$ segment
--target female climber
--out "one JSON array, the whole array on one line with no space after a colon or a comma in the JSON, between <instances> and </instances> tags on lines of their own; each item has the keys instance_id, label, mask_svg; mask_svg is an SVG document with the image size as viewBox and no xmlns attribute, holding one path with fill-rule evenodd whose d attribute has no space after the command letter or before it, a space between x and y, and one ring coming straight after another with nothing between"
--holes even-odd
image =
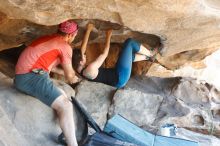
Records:
<instances>
[{"instance_id":1,"label":"female climber","mask_svg":"<svg viewBox=\"0 0 220 146\"><path fill-rule=\"evenodd\" d=\"M130 38L125 41L124 43L115 67L113 68L105 68L101 67L101 66L105 60L108 55L109 50L110 46L110 41L112 33L112 30L107 30L106 33L106 38L104 51L93 61L87 65L86 64L86 54L85 56L86 48L87 44L90 33L94 27L93 24L88 24L87 27L86 33L83 40L80 54L78 51L78 58L79 59L73 57L74 61L72 62L77 62L77 59L78 60L78 64L76 69L79 74L90 81L99 82L116 87L117 88L121 88L125 86L129 79L131 75L132 66L132 62L140 61L145 60L149 60L153 59L160 50L161 49L161 45L153 49L148 49L141 44L135 40Z\"/></svg>"}]
</instances>

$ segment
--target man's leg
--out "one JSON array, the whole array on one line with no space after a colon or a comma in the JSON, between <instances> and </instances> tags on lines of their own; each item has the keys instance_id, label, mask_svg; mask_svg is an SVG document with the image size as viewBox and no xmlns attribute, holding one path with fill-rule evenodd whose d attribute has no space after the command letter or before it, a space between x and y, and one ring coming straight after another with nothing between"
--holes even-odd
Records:
<instances>
[{"instance_id":1,"label":"man's leg","mask_svg":"<svg viewBox=\"0 0 220 146\"><path fill-rule=\"evenodd\" d=\"M52 103L51 107L57 112L59 121L60 122L60 126L64 134L67 141L68 146L78 146L75 133L75 128L73 116L73 108L72 104L69 100L65 95L61 95Z\"/></svg>"},{"instance_id":2,"label":"man's leg","mask_svg":"<svg viewBox=\"0 0 220 146\"><path fill-rule=\"evenodd\" d=\"M15 87L19 90L25 93L35 97L37 98L45 104L52 107L56 112L57 112L61 128L64 134L67 141L68 146L78 146L77 143L75 135L75 129L73 115L73 108L72 104L63 90L56 87L53 83L49 78L49 74L44 74L42 75L31 73L27 74L21 75L16 75L15 78Z\"/></svg>"}]
</instances>

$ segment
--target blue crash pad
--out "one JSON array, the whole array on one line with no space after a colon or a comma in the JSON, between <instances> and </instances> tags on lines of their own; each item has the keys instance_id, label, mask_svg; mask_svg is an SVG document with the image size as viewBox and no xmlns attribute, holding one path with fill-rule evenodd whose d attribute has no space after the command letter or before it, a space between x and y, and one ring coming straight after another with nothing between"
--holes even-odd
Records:
<instances>
[{"instance_id":1,"label":"blue crash pad","mask_svg":"<svg viewBox=\"0 0 220 146\"><path fill-rule=\"evenodd\" d=\"M120 140L130 142L136 144L140 146L199 146L197 142L181 139L178 138L168 137L157 135L152 134L146 131L145 131L129 121L119 115L116 115L109 120L108 120L104 128L104 132L105 132L114 137Z\"/></svg>"}]
</instances>

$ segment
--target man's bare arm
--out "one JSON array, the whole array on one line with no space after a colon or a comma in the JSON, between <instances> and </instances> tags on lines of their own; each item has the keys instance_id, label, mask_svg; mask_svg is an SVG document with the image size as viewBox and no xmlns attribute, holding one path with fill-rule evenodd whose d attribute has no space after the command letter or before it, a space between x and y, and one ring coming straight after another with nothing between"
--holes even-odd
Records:
<instances>
[{"instance_id":1,"label":"man's bare arm","mask_svg":"<svg viewBox=\"0 0 220 146\"><path fill-rule=\"evenodd\" d=\"M51 72L61 75L65 76L64 75L64 70L60 68L56 67L53 67L51 71Z\"/></svg>"},{"instance_id":2,"label":"man's bare arm","mask_svg":"<svg viewBox=\"0 0 220 146\"><path fill-rule=\"evenodd\" d=\"M62 65L64 72L65 77L67 81L71 84L79 82L80 80L75 74L75 72L72 67L72 64L62 64Z\"/></svg>"}]
</instances>

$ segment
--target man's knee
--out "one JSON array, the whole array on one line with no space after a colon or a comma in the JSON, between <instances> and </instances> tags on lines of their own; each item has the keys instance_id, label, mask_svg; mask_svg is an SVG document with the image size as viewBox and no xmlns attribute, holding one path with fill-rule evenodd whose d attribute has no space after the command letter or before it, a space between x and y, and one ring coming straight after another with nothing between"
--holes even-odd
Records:
<instances>
[{"instance_id":1,"label":"man's knee","mask_svg":"<svg viewBox=\"0 0 220 146\"><path fill-rule=\"evenodd\" d=\"M66 97L67 96L62 95L60 96L52 103L51 107L58 112L62 112L69 111L71 110L72 112L72 107L73 109L71 101Z\"/></svg>"},{"instance_id":2,"label":"man's knee","mask_svg":"<svg viewBox=\"0 0 220 146\"><path fill-rule=\"evenodd\" d=\"M58 88L63 95L67 97L67 96L64 90L60 88Z\"/></svg>"}]
</instances>

